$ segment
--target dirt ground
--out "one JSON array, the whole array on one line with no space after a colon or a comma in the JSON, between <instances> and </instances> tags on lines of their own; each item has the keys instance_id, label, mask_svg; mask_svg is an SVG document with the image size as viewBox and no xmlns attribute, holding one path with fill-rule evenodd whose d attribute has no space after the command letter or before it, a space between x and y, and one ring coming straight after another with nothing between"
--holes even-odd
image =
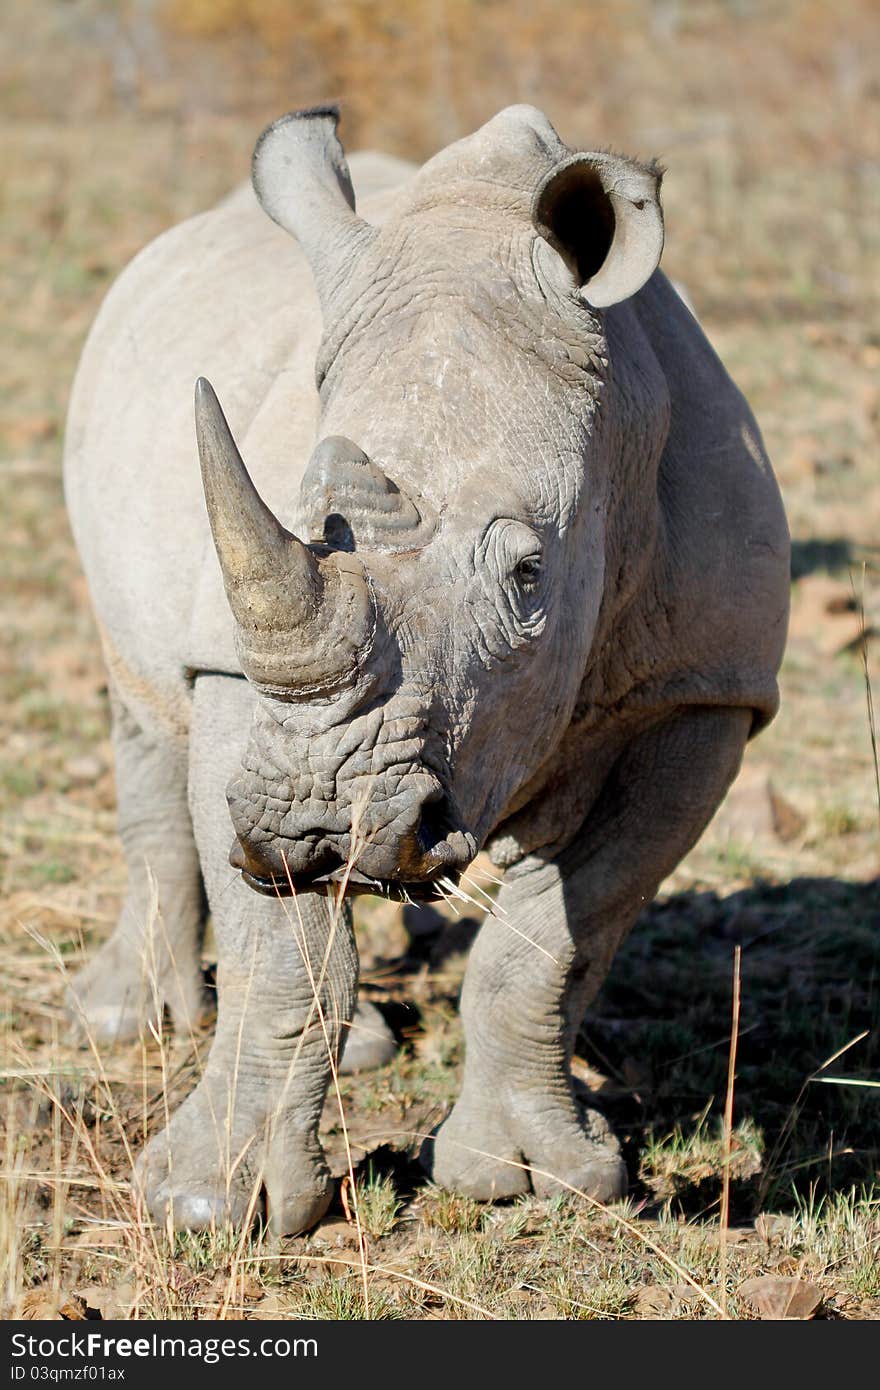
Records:
<instances>
[{"instance_id":1,"label":"dirt ground","mask_svg":"<svg viewBox=\"0 0 880 1390\"><path fill-rule=\"evenodd\" d=\"M331 6L307 0L48 0L5 15L0 51L4 169L0 295L0 487L4 540L0 570L0 996L4 1138L0 1155L0 1306L28 1316L246 1317L746 1318L777 1315L880 1318L880 800L869 705L880 698L880 318L880 91L875 68L880 16L870 0L825 5L807 0L622 0L613 4L479 0L339 0ZM343 1188L330 1216L311 1236L275 1243L259 1233L165 1237L132 1208L127 1189L132 1156L194 1082L208 1043L165 1039L96 1053L74 1045L62 1006L63 979L112 929L122 892L105 683L86 591L64 513L59 462L67 394L86 330L111 280L143 243L243 180L261 125L287 108L340 98L346 144L421 158L515 100L544 106L569 144L610 145L666 163L667 272L684 284L713 343L754 407L780 478L793 535L792 620L778 720L750 749L742 775L709 830L640 921L583 1027L576 1065L577 1087L608 1114L623 1142L632 1184L627 1202L601 1210L574 1193L486 1209L426 1186L414 1159L419 1139L452 1103L462 1062L456 998L475 921L446 914L433 935L409 941L398 908L371 901L358 906L366 994L383 1008L402 1041L398 1058L378 1074L346 1079L324 1118L326 1143ZM742 1006L730 1157L723 1144L735 947L741 946ZM719 1220L722 1174L729 1163L730 1219Z\"/></svg>"}]
</instances>

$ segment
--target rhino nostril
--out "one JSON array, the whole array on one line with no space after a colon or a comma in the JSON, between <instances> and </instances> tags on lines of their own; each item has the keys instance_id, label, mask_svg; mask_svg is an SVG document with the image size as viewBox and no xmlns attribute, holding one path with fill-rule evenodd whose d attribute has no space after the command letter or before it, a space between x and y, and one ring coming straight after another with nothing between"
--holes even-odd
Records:
<instances>
[{"instance_id":1,"label":"rhino nostril","mask_svg":"<svg viewBox=\"0 0 880 1390\"><path fill-rule=\"evenodd\" d=\"M244 871L255 877L269 879L275 877L276 869L250 847L242 843L240 839L236 838L233 843L228 856L230 865L240 871Z\"/></svg>"},{"instance_id":2,"label":"rhino nostril","mask_svg":"<svg viewBox=\"0 0 880 1390\"><path fill-rule=\"evenodd\" d=\"M463 832L445 797L439 792L424 805L419 825L416 831L416 839L423 858L424 866L430 873L439 868L458 870L466 868L473 858L475 851L471 836Z\"/></svg>"},{"instance_id":3,"label":"rhino nostril","mask_svg":"<svg viewBox=\"0 0 880 1390\"><path fill-rule=\"evenodd\" d=\"M442 794L439 792L424 805L416 832L416 838L421 852L426 855L431 854L446 838L451 828Z\"/></svg>"}]
</instances>

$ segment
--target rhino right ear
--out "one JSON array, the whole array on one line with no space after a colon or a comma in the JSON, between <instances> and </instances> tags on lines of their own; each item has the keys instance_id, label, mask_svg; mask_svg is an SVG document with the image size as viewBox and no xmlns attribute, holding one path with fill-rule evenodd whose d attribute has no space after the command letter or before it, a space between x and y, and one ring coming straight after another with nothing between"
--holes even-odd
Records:
<instances>
[{"instance_id":1,"label":"rhino right ear","mask_svg":"<svg viewBox=\"0 0 880 1390\"><path fill-rule=\"evenodd\" d=\"M603 152L577 153L555 165L539 187L531 212L539 234L560 254L582 295L594 307L605 308L636 294L657 268L663 248L664 230L659 194L662 172L657 165L646 166L624 157Z\"/></svg>"},{"instance_id":2,"label":"rhino right ear","mask_svg":"<svg viewBox=\"0 0 880 1390\"><path fill-rule=\"evenodd\" d=\"M310 265L325 315L330 302L357 259L376 234L376 230L356 215L354 193L345 155L336 134L340 111L333 105L291 112L270 125L257 140L252 163L252 181L258 200L270 217L299 240Z\"/></svg>"}]
</instances>

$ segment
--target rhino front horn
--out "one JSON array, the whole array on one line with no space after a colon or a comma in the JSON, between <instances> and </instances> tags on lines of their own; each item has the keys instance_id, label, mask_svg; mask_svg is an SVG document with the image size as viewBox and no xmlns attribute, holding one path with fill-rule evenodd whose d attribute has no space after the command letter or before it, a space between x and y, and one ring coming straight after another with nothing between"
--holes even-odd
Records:
<instances>
[{"instance_id":1,"label":"rhino front horn","mask_svg":"<svg viewBox=\"0 0 880 1390\"><path fill-rule=\"evenodd\" d=\"M206 379L198 378L195 395L195 419L204 490L211 527L230 605L238 623L255 630L272 630L277 624L282 603L285 611L285 625L307 622L317 608L321 581L318 562L306 546L284 528L259 495L244 464L214 390Z\"/></svg>"},{"instance_id":2,"label":"rhino front horn","mask_svg":"<svg viewBox=\"0 0 880 1390\"><path fill-rule=\"evenodd\" d=\"M236 624L237 645L244 672L254 683L291 693L325 691L356 671L369 644L374 624L370 596L363 573L350 556L342 567L332 555L322 566L315 554L294 535L287 531L259 495L243 461L214 390L206 379L198 378L195 393L195 421L205 500L226 593Z\"/></svg>"}]
</instances>

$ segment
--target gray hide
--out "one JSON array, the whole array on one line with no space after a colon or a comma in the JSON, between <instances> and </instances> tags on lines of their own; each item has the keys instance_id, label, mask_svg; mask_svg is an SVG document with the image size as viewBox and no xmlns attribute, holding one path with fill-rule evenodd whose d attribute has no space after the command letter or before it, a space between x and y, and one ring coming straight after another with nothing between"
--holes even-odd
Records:
<instances>
[{"instance_id":1,"label":"gray hide","mask_svg":"<svg viewBox=\"0 0 880 1390\"><path fill-rule=\"evenodd\" d=\"M153 1212L188 1227L244 1218L263 1202L276 1231L307 1229L327 1206L332 1187L316 1131L330 1076L346 1040L350 1067L388 1056L381 1018L356 1009L357 953L341 889L426 897L459 882L482 847L505 874L495 913L483 922L461 995L467 1046L461 1097L422 1155L437 1182L482 1199L553 1189L554 1178L606 1200L623 1190L623 1165L608 1126L574 1101L568 1066L579 1021L640 909L699 836L736 773L746 740L774 715L787 614L788 536L776 484L752 415L687 308L657 268L663 237L658 170L609 153L571 152L538 110L512 107L417 170L378 155L343 157L332 109L294 114L270 127L255 150L254 183L263 211L247 191L164 235L139 255L108 296L84 353L70 409L66 493L102 636L110 682L128 891L116 934L75 982L70 1004L84 1027L103 1037L134 1037L163 1006L184 1032L205 1017L198 948L206 897L218 947L219 1016L205 1077L140 1160L136 1184Z\"/></svg>"}]
</instances>

